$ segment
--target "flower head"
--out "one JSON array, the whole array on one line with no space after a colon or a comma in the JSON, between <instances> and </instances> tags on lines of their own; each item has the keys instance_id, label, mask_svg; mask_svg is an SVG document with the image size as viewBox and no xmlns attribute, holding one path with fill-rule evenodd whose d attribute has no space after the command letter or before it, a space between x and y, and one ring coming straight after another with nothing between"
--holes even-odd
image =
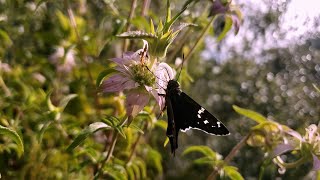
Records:
<instances>
[{"instance_id":1,"label":"flower head","mask_svg":"<svg viewBox=\"0 0 320 180\"><path fill-rule=\"evenodd\" d=\"M128 116L136 116L143 108L148 103L150 98L150 94L154 97L159 104L160 108L164 105L164 100L158 95L158 91L154 89L154 86L158 80L156 80L156 75L150 70L157 69L156 65L148 69L147 64L149 60L148 53L148 45L146 41L144 41L144 48L139 50L135 52L125 52L121 58L113 58L110 60L117 64L114 69L117 72L109 78L103 81L100 86L101 92L118 92L125 91L127 95L126 100L126 110Z\"/></svg>"}]
</instances>

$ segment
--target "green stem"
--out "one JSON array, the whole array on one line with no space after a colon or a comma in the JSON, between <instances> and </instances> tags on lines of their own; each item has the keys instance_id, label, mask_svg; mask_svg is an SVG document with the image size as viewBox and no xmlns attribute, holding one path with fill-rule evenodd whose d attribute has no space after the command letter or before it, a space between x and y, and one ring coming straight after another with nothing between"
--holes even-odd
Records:
<instances>
[{"instance_id":1,"label":"green stem","mask_svg":"<svg viewBox=\"0 0 320 180\"><path fill-rule=\"evenodd\" d=\"M210 27L211 27L214 20L216 16L213 16L210 20L206 26L202 31L200 35L194 45L191 49L187 56L186 55L185 61L186 61L191 58L192 55L199 44L201 41L202 43L202 41L204 37L207 33Z\"/></svg>"},{"instance_id":2,"label":"green stem","mask_svg":"<svg viewBox=\"0 0 320 180\"><path fill-rule=\"evenodd\" d=\"M127 25L125 31L126 32L128 32L130 30L131 26L131 19L133 18L135 10L137 6L137 0L132 0L131 7L129 15L127 19ZM129 45L129 41L128 39L124 39L123 50L124 52L127 51L128 45Z\"/></svg>"},{"instance_id":3,"label":"green stem","mask_svg":"<svg viewBox=\"0 0 320 180\"><path fill-rule=\"evenodd\" d=\"M286 163L282 160L280 156L277 156L275 159L276 162L279 166L287 169L294 168L301 165L301 164L306 163L304 162L308 159L304 156L302 157L296 161L291 163Z\"/></svg>"},{"instance_id":4,"label":"green stem","mask_svg":"<svg viewBox=\"0 0 320 180\"><path fill-rule=\"evenodd\" d=\"M77 38L78 43L79 51L80 56L79 57L83 64L84 64L92 87L95 87L94 79L93 78L87 58L81 37L78 31L76 22L73 11L68 0L64 0L65 6L67 10L69 18L72 28L73 28ZM99 116L101 114L100 111L100 102L97 92L93 92L93 94L95 102L96 110Z\"/></svg>"},{"instance_id":5,"label":"green stem","mask_svg":"<svg viewBox=\"0 0 320 180\"><path fill-rule=\"evenodd\" d=\"M103 170L103 168L108 161L110 160L113 153L113 151L117 141L119 133L118 131L114 130L113 133L111 144L109 147L108 152L106 157L102 160L101 165L99 169L95 175L94 178L95 180L98 179L101 174ZM133 119L133 117L132 116L128 116L130 117L124 119L124 120L118 125L122 127L124 124L128 123L128 127L129 126Z\"/></svg>"},{"instance_id":6,"label":"green stem","mask_svg":"<svg viewBox=\"0 0 320 180\"><path fill-rule=\"evenodd\" d=\"M0 85L4 91L6 96L10 97L11 95L12 97L12 94L9 88L8 88L3 80L2 76L0 74Z\"/></svg>"}]
</instances>

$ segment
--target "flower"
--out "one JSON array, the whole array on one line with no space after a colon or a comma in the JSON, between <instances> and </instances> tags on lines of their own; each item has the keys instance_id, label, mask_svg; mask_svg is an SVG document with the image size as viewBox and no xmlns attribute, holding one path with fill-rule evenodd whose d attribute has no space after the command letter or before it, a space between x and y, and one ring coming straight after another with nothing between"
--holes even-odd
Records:
<instances>
[{"instance_id":1,"label":"flower","mask_svg":"<svg viewBox=\"0 0 320 180\"><path fill-rule=\"evenodd\" d=\"M139 50L135 52L125 52L121 58L113 58L110 60L117 64L114 70L117 72L107 79L103 80L102 84L100 86L100 90L105 93L112 92L118 92L125 91L126 95L126 111L128 116L135 116L146 106L150 99L150 93L158 103L161 109L164 107L164 98L158 95L159 91L154 88L155 83L160 83L158 79L156 80L157 75L162 70L158 70L163 66L159 66L155 63L154 67L148 68L146 64L147 64L149 60L148 53L148 43L144 40L144 48ZM156 74L155 74L150 70L155 69Z\"/></svg>"},{"instance_id":2,"label":"flower","mask_svg":"<svg viewBox=\"0 0 320 180\"><path fill-rule=\"evenodd\" d=\"M301 136L298 132L291 130L286 133L293 137L293 139L282 144L280 144L274 149L273 154L278 157L276 162L280 167L285 169L286 168L286 164L284 163L280 157L280 155L285 153L286 152L295 150L299 151L302 155L302 159L297 161L296 165L300 165L301 162L304 162L312 157L313 165L313 170L320 170L320 129L317 125L313 124L311 124L307 129L306 127L306 132L304 136ZM290 163L291 165L296 163Z\"/></svg>"},{"instance_id":3,"label":"flower","mask_svg":"<svg viewBox=\"0 0 320 180\"><path fill-rule=\"evenodd\" d=\"M239 32L242 16L240 10L235 6L230 3L233 1L229 0L215 0L212 5L211 8L209 15L210 16L214 16L219 15L219 16L216 21L219 23L216 23L213 25L217 24L215 29L219 28L221 25L219 24L222 24L222 29L224 25L225 26L227 19L228 18L229 18L233 25L235 30L235 34L237 34Z\"/></svg>"},{"instance_id":4,"label":"flower","mask_svg":"<svg viewBox=\"0 0 320 180\"><path fill-rule=\"evenodd\" d=\"M68 49L66 52L64 48L60 46L61 47L57 47L55 52L53 54L49 56L49 61L56 66L57 71L61 73L67 73L71 71L74 67L76 65L75 62L75 51L72 49Z\"/></svg>"}]
</instances>

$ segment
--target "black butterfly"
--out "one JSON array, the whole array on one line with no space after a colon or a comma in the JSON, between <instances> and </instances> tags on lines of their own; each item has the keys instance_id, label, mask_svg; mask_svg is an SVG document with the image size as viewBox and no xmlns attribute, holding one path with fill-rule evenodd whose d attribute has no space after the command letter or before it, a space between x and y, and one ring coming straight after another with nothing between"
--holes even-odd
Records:
<instances>
[{"instance_id":1,"label":"black butterfly","mask_svg":"<svg viewBox=\"0 0 320 180\"><path fill-rule=\"evenodd\" d=\"M227 128L220 121L186 94L180 90L180 86L178 82L174 80L169 80L167 86L165 97L165 103L167 110L168 121L168 125L166 134L170 141L171 148L171 152L175 155L175 151L178 147L178 136L179 130L185 132L191 128L200 130L212 135L216 135L221 136L230 134Z\"/></svg>"}]
</instances>

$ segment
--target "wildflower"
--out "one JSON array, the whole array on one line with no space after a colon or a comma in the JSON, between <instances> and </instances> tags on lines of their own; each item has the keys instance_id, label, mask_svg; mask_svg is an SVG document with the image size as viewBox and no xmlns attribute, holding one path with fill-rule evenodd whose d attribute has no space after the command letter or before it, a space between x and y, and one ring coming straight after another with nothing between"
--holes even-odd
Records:
<instances>
[{"instance_id":1,"label":"wildflower","mask_svg":"<svg viewBox=\"0 0 320 180\"><path fill-rule=\"evenodd\" d=\"M11 68L9 64L6 63L2 63L0 60L0 72L8 72L6 73L11 72Z\"/></svg>"},{"instance_id":2,"label":"wildflower","mask_svg":"<svg viewBox=\"0 0 320 180\"><path fill-rule=\"evenodd\" d=\"M115 68L116 72L109 78L103 81L100 87L101 91L106 93L109 92L118 92L125 91L126 95L126 111L128 116L135 116L146 106L150 99L150 93L155 99L162 109L164 105L164 99L158 95L158 90L154 89L155 83L159 81L156 79L156 75L151 70L155 69L158 75L159 73L159 66L155 65L149 69L146 65L149 60L148 55L148 45L146 41L144 41L144 48L139 50L135 52L125 52L121 58L114 58L110 59L117 64Z\"/></svg>"},{"instance_id":3,"label":"wildflower","mask_svg":"<svg viewBox=\"0 0 320 180\"><path fill-rule=\"evenodd\" d=\"M212 5L211 8L211 12L210 10L209 16L214 16L219 15L219 16L216 21L218 21L218 25L219 24L221 23L224 27L225 25L228 17L230 19L232 24L233 24L235 30L235 34L237 34L240 28L241 21L242 17L241 13L237 7L231 4L232 1L230 0L215 0Z\"/></svg>"},{"instance_id":4,"label":"wildflower","mask_svg":"<svg viewBox=\"0 0 320 180\"><path fill-rule=\"evenodd\" d=\"M57 47L55 52L49 57L49 61L56 66L57 71L61 73L67 73L71 71L74 67L76 65L75 62L75 51L72 49L68 49L66 52L65 49L62 47Z\"/></svg>"},{"instance_id":5,"label":"wildflower","mask_svg":"<svg viewBox=\"0 0 320 180\"><path fill-rule=\"evenodd\" d=\"M313 166L313 170L320 170L320 134L320 128L318 127L314 124L313 124L306 128L306 132L304 136L302 136L297 132L293 130L286 132L294 138L282 144L279 144L275 149L273 153L276 155L278 160L276 162L281 168L285 168L285 165L279 155L280 155L286 152L296 150L300 151L302 154L302 158L306 158L304 160L310 159L312 156ZM297 162L305 162L306 161L296 161L298 166L300 163ZM295 163L291 163L291 165L293 164Z\"/></svg>"}]
</instances>

